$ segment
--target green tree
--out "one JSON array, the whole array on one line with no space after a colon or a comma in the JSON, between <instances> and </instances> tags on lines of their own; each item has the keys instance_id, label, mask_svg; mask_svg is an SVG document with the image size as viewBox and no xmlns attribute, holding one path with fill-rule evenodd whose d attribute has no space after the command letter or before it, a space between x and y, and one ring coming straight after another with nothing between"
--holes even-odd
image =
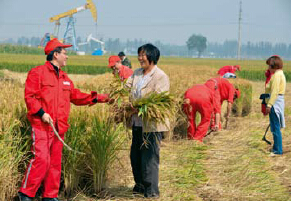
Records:
<instances>
[{"instance_id":1,"label":"green tree","mask_svg":"<svg viewBox=\"0 0 291 201\"><path fill-rule=\"evenodd\" d=\"M197 35L193 34L194 35L190 36L186 43L189 51L196 49L198 52L198 57L199 59L202 53L206 48L207 47L206 42L207 42L207 38L201 35Z\"/></svg>"}]
</instances>

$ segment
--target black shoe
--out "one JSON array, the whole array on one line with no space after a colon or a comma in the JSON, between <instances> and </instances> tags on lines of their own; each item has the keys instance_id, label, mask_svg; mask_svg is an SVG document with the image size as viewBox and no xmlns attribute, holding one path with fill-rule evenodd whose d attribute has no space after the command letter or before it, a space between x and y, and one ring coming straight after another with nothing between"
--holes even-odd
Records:
<instances>
[{"instance_id":1,"label":"black shoe","mask_svg":"<svg viewBox=\"0 0 291 201\"><path fill-rule=\"evenodd\" d=\"M133 194L144 194L144 186L141 184L135 184L134 188L133 189Z\"/></svg>"},{"instance_id":2,"label":"black shoe","mask_svg":"<svg viewBox=\"0 0 291 201\"><path fill-rule=\"evenodd\" d=\"M32 201L32 198L27 196L27 195L24 194L20 192L18 193L19 201Z\"/></svg>"},{"instance_id":3,"label":"black shoe","mask_svg":"<svg viewBox=\"0 0 291 201\"><path fill-rule=\"evenodd\" d=\"M42 198L42 201L61 201L57 198Z\"/></svg>"}]
</instances>

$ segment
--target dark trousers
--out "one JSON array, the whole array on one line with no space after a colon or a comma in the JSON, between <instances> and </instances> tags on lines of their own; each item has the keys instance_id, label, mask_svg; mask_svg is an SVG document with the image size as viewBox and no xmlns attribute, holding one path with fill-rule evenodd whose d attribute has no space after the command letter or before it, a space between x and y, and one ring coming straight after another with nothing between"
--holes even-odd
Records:
<instances>
[{"instance_id":1,"label":"dark trousers","mask_svg":"<svg viewBox=\"0 0 291 201\"><path fill-rule=\"evenodd\" d=\"M142 185L144 188L144 193L145 197L150 197L154 195L159 195L159 189L158 185L159 181L159 160L160 142L162 138L162 132L158 132L142 133L142 127L137 127L133 126L132 131L132 136L133 134L130 156L132 169L134 178L136 185Z\"/></svg>"}]
</instances>

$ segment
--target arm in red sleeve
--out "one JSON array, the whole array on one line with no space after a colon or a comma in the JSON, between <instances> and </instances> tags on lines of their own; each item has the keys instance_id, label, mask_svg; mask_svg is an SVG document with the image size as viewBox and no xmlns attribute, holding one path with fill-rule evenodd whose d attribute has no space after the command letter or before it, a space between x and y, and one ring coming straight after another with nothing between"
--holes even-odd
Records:
<instances>
[{"instance_id":1,"label":"arm in red sleeve","mask_svg":"<svg viewBox=\"0 0 291 201\"><path fill-rule=\"evenodd\" d=\"M229 93L228 100L229 103L233 103L234 96L235 92L235 88L234 87L230 82L228 88L229 88L228 93Z\"/></svg>"},{"instance_id":2,"label":"arm in red sleeve","mask_svg":"<svg viewBox=\"0 0 291 201\"><path fill-rule=\"evenodd\" d=\"M71 102L72 103L76 105L94 105L96 102L93 100L97 98L97 92L92 91L91 94L83 93L78 89L74 89L76 88L72 89L71 94L70 100Z\"/></svg>"},{"instance_id":3,"label":"arm in red sleeve","mask_svg":"<svg viewBox=\"0 0 291 201\"><path fill-rule=\"evenodd\" d=\"M93 100L97 98L97 92L92 91L91 94L83 93L78 89L74 88L74 85L72 81L70 79L71 86L71 90L70 99L71 103L72 103L76 105L94 105L96 102Z\"/></svg>"},{"instance_id":4,"label":"arm in red sleeve","mask_svg":"<svg viewBox=\"0 0 291 201\"><path fill-rule=\"evenodd\" d=\"M97 94L97 102L100 103L105 103L109 101L109 94Z\"/></svg>"},{"instance_id":5,"label":"arm in red sleeve","mask_svg":"<svg viewBox=\"0 0 291 201\"><path fill-rule=\"evenodd\" d=\"M109 95L107 94L97 94L97 92L93 91L91 91L91 94L83 93L78 89L74 88L74 86L72 82L71 83L72 88L71 91L71 102L76 105L93 105L97 103L104 103L109 101Z\"/></svg>"},{"instance_id":6,"label":"arm in red sleeve","mask_svg":"<svg viewBox=\"0 0 291 201\"><path fill-rule=\"evenodd\" d=\"M40 75L37 68L33 68L28 74L25 85L25 101L27 106L28 112L29 115L33 115L37 113L42 108L40 99L41 99L40 79Z\"/></svg>"},{"instance_id":7,"label":"arm in red sleeve","mask_svg":"<svg viewBox=\"0 0 291 201\"><path fill-rule=\"evenodd\" d=\"M221 106L220 101L221 103L220 98L221 100L220 95L220 94L218 89L217 88L214 92L213 103L214 108L214 112L215 114L218 113L220 114L221 112Z\"/></svg>"}]
</instances>

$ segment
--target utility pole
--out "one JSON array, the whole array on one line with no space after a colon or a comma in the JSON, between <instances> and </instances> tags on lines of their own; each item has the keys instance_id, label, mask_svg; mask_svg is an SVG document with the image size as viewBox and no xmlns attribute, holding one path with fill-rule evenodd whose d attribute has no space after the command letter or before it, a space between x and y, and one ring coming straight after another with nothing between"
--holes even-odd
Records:
<instances>
[{"instance_id":1,"label":"utility pole","mask_svg":"<svg viewBox=\"0 0 291 201\"><path fill-rule=\"evenodd\" d=\"M239 20L238 25L239 23L238 36L238 45L237 56L237 60L240 60L241 58L241 24L242 16L241 18L242 12L242 1L240 0L239 16Z\"/></svg>"}]
</instances>

